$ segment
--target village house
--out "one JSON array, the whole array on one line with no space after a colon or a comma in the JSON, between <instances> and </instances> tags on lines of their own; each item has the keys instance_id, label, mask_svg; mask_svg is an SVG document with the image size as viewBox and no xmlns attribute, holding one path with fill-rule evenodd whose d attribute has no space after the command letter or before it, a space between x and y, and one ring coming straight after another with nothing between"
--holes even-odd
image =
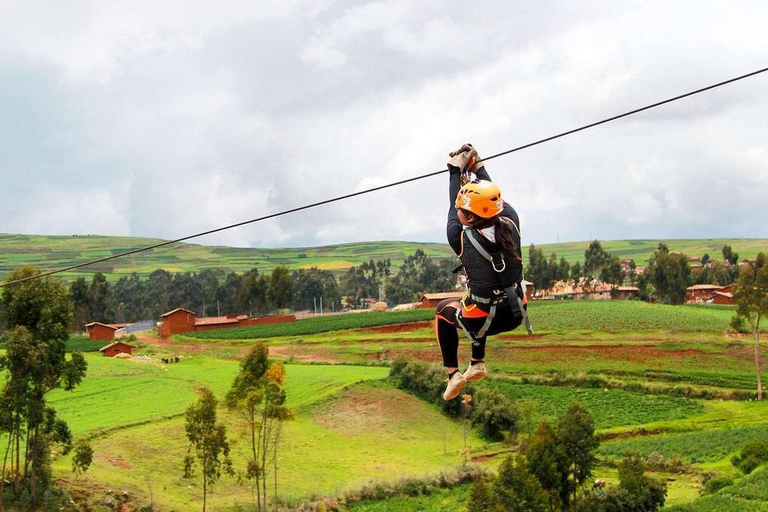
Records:
<instances>
[{"instance_id":1,"label":"village house","mask_svg":"<svg viewBox=\"0 0 768 512\"><path fill-rule=\"evenodd\" d=\"M109 357L114 357L119 354L125 354L132 355L132 350L137 347L121 341L116 341L100 349L104 356Z\"/></svg>"},{"instance_id":2,"label":"village house","mask_svg":"<svg viewBox=\"0 0 768 512\"><path fill-rule=\"evenodd\" d=\"M117 330L131 324L119 323L121 324L107 324L99 322L92 322L85 325L87 334L88 334L90 340L110 340L114 339Z\"/></svg>"},{"instance_id":3,"label":"village house","mask_svg":"<svg viewBox=\"0 0 768 512\"><path fill-rule=\"evenodd\" d=\"M723 286L712 284L700 284L691 286L686 289L686 302L702 302L709 299L715 291L720 291L723 287Z\"/></svg>"},{"instance_id":4,"label":"village house","mask_svg":"<svg viewBox=\"0 0 768 512\"><path fill-rule=\"evenodd\" d=\"M169 337L174 334L180 334L188 332L203 331L226 328L266 324L288 323L296 321L296 315L285 315L261 317L249 317L245 315L231 315L215 317L207 317L197 318L195 313L184 308L177 308L160 316L163 320L157 329L162 337Z\"/></svg>"}]
</instances>

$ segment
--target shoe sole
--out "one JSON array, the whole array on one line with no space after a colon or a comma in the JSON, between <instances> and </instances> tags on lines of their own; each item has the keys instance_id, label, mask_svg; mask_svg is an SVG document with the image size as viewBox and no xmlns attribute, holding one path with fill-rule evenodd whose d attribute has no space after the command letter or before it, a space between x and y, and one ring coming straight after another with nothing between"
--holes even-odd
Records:
<instances>
[{"instance_id":1,"label":"shoe sole","mask_svg":"<svg viewBox=\"0 0 768 512\"><path fill-rule=\"evenodd\" d=\"M465 380L469 382L473 382L479 380L480 380L487 376L487 372L485 373L475 374L469 377L465 376Z\"/></svg>"},{"instance_id":2,"label":"shoe sole","mask_svg":"<svg viewBox=\"0 0 768 512\"><path fill-rule=\"evenodd\" d=\"M466 384L466 380L455 387L453 392L451 396L446 397L445 393L443 396L444 401L449 401L457 397Z\"/></svg>"}]
</instances>

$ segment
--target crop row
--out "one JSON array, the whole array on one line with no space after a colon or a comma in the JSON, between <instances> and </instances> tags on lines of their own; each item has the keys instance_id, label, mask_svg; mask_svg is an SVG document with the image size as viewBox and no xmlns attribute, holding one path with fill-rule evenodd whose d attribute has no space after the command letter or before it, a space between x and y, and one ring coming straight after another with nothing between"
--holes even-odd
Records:
<instances>
[{"instance_id":1,"label":"crop row","mask_svg":"<svg viewBox=\"0 0 768 512\"><path fill-rule=\"evenodd\" d=\"M620 390L575 388L571 387L557 387L515 384L509 381L495 380L480 385L498 390L512 400L524 399L536 402L538 412L545 418L555 418L567 409L573 401L578 401L587 407L595 418L596 427L602 429L630 425L637 425L656 421L680 419L701 413L704 408L699 402L681 397L643 394Z\"/></svg>"},{"instance_id":2,"label":"crop row","mask_svg":"<svg viewBox=\"0 0 768 512\"><path fill-rule=\"evenodd\" d=\"M728 330L733 311L726 309L721 309L716 306L710 308L658 305L635 301L542 301L530 303L530 312L536 329L540 331L580 330L610 331L639 330L659 330L700 332L707 331L722 332ZM429 308L410 311L332 315L303 319L291 324L264 325L191 333L187 336L203 339L243 339L314 334L331 331L430 320L434 314Z\"/></svg>"},{"instance_id":3,"label":"crop row","mask_svg":"<svg viewBox=\"0 0 768 512\"><path fill-rule=\"evenodd\" d=\"M761 425L715 430L711 430L654 436L635 439L624 439L601 444L599 451L600 455L619 457L628 449L636 450L647 456L655 451L667 458L679 458L688 462L698 463L720 461L736 451L748 441L754 439L768 439L768 424Z\"/></svg>"}]
</instances>

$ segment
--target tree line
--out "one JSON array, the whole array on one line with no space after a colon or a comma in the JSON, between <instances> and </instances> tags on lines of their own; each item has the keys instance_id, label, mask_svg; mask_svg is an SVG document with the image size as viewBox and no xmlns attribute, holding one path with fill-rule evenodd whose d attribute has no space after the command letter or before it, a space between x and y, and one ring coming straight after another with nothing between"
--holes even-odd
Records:
<instances>
[{"instance_id":1,"label":"tree line","mask_svg":"<svg viewBox=\"0 0 768 512\"><path fill-rule=\"evenodd\" d=\"M89 281L83 276L70 283L69 290L74 306L72 330L82 331L85 324L94 321L104 323L126 323L146 319L157 319L163 314L178 307L189 309L201 316L217 316L233 314L263 315L282 310L319 310L321 302L324 311L338 311L345 307L364 308L366 298L382 298L393 304L416 301L422 293L453 290L457 278L452 272L455 262L451 260L433 260L420 249L407 258L394 276L390 259L368 261L349 269L338 277L332 271L316 268L300 269L292 272L285 266L276 266L268 276L255 268L243 273L229 272L219 269L205 269L199 272L171 272L161 269L155 270L144 280L136 272L111 283L103 273L95 273Z\"/></svg>"},{"instance_id":2,"label":"tree line","mask_svg":"<svg viewBox=\"0 0 768 512\"><path fill-rule=\"evenodd\" d=\"M671 252L665 243L659 243L643 272L639 272L635 261L631 260L624 267L619 257L606 251L598 240L593 240L585 251L583 263L579 261L571 264L563 257L558 258L554 251L547 258L542 249L531 243L526 270L526 279L533 283L534 290L549 290L558 281L570 281L576 286L590 283L595 279L616 286L628 285L637 286L640 299L648 301L652 299L668 304L682 304L686 298L686 288L696 284L715 284L724 286L735 282L739 277L738 254L728 245L724 245L722 249L723 260L714 261L708 253L701 256L701 267L691 267L688 256L682 253Z\"/></svg>"}]
</instances>

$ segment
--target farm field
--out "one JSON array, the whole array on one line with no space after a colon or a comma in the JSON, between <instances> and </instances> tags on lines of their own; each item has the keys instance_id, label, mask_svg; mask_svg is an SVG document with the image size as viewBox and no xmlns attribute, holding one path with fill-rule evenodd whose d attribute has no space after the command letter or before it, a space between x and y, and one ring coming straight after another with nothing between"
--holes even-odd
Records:
<instances>
[{"instance_id":1,"label":"farm field","mask_svg":"<svg viewBox=\"0 0 768 512\"><path fill-rule=\"evenodd\" d=\"M394 270L398 269L404 259L420 249L433 258L453 258L453 254L447 243L431 243L380 241L320 247L263 249L259 248L239 248L179 243L126 258L106 262L60 274L66 279L73 280L80 276L89 276L96 272L103 272L111 281L134 272L145 277L158 267L172 272L199 271L207 268L243 272L256 267L263 273L270 273L276 265L286 265L293 270L313 267L340 272L371 259L391 259ZM10 234L0 234L0 280L12 269L28 264L46 269L60 268L160 243L160 239L88 235L84 236L53 236ZM768 239L682 239L663 241L673 250L700 257L706 253L718 260L723 245L728 244L743 258L754 258L759 251L768 252ZM635 259L638 265L644 265L661 240L622 240L618 241L601 241L607 251L624 259ZM571 263L582 260L589 241L540 245L547 255L554 251L560 257L564 257ZM523 257L527 258L527 245L523 250Z\"/></svg>"},{"instance_id":2,"label":"farm field","mask_svg":"<svg viewBox=\"0 0 768 512\"><path fill-rule=\"evenodd\" d=\"M629 448L670 461L678 458L682 473L658 475L669 480L668 508L676 512L716 509L726 503L735 511L760 510L768 505L756 476L743 478L728 460L749 438L768 438L768 403L749 401L755 383L751 339L727 332L731 308L672 307L620 301L607 302L537 302L530 305L538 335L513 334L492 338L488 348L489 378L473 386L495 388L511 399L534 404L529 423L555 418L575 399L591 409L602 442L598 454L602 463L594 475L615 483L617 471L610 466ZM286 424L279 465L279 495L292 504L316 496L337 497L375 480L380 482L436 474L457 467L463 439L461 423L446 417L434 406L394 387L388 379L388 365L397 355L436 363L440 356L429 321L394 315L397 324L334 324L341 317L325 317L306 324L309 334L286 334L278 329L257 332L267 345L271 356L286 362L288 404L297 418ZM88 489L92 503L103 502L109 489L128 490L137 503L148 503L150 494L159 510L196 509L202 497L199 482L181 478L181 464L186 451L183 412L196 398L196 389L206 384L222 399L238 370L238 358L257 339L226 335L218 340L177 336L160 344L148 339L138 341L138 353L151 357L153 361L109 359L92 352L85 354L90 367L84 383L73 392L54 391L49 401L69 423L76 437L91 437L95 452L93 469L73 482L69 457L59 456L54 460L54 475L81 493ZM349 510L461 510L469 494L467 485L423 496L353 504ZM469 432L470 455L491 472L514 445L484 441L474 429ZM215 486L210 502L216 510L250 502L250 489L229 477ZM698 498L702 476L711 470L737 478L735 485L712 496ZM220 407L220 415L228 423L235 464L242 466L243 456L235 419ZM181 363L164 365L158 359L169 354L182 354ZM468 359L468 342L462 339L460 361ZM71 339L71 347L87 347L88 339ZM429 317L431 311L408 312Z\"/></svg>"}]
</instances>

